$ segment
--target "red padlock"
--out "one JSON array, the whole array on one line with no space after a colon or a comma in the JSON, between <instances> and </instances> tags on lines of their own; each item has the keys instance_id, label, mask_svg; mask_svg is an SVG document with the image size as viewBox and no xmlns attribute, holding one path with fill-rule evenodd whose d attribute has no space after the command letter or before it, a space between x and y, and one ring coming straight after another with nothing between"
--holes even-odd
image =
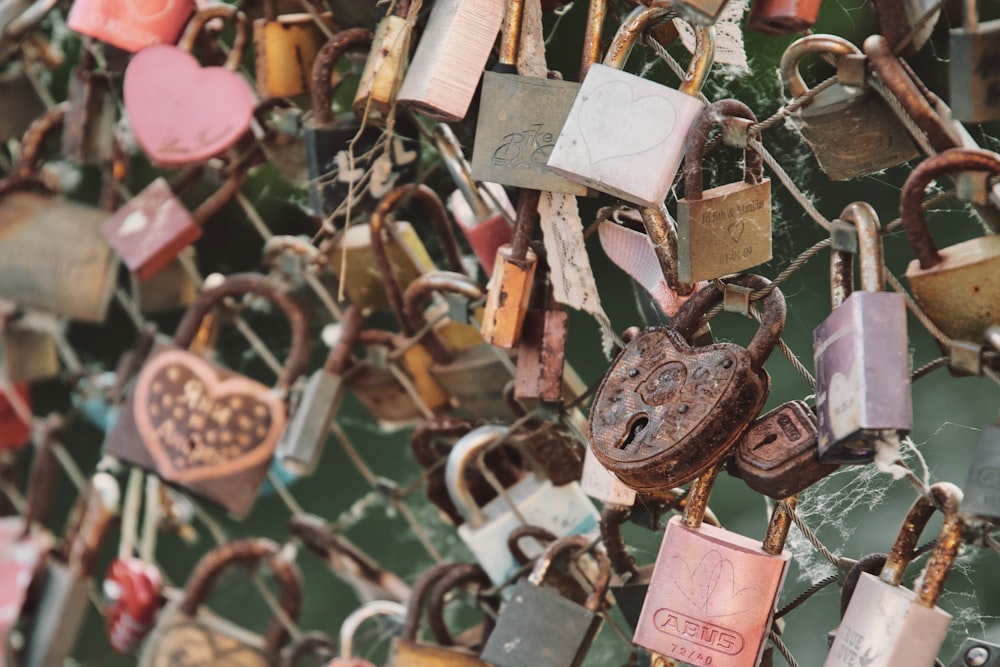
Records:
<instances>
[{"instance_id":1,"label":"red padlock","mask_svg":"<svg viewBox=\"0 0 1000 667\"><path fill-rule=\"evenodd\" d=\"M156 566L133 557L119 557L112 562L103 585L104 593L111 603L105 610L106 629L111 647L117 654L126 655L136 651L152 627L162 602L162 578Z\"/></svg>"},{"instance_id":2,"label":"red padlock","mask_svg":"<svg viewBox=\"0 0 1000 667\"><path fill-rule=\"evenodd\" d=\"M28 443L31 437L31 416L29 386L27 382L19 382L0 388L0 451L19 449ZM13 401L7 393L10 389L14 392ZM23 414L19 407L27 408L27 414Z\"/></svg>"}]
</instances>

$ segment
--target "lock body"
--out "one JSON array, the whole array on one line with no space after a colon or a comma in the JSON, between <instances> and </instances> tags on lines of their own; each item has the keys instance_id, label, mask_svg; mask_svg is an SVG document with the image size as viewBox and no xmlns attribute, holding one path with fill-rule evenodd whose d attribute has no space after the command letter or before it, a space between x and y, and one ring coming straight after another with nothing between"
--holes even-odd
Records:
<instances>
[{"instance_id":1,"label":"lock body","mask_svg":"<svg viewBox=\"0 0 1000 667\"><path fill-rule=\"evenodd\" d=\"M147 280L169 264L185 248L201 237L201 228L176 196L165 179L160 176L103 223L101 232L140 281Z\"/></svg>"},{"instance_id":2,"label":"lock body","mask_svg":"<svg viewBox=\"0 0 1000 667\"><path fill-rule=\"evenodd\" d=\"M380 21L373 37L372 46L359 82L358 87L352 106L354 114L359 118L364 118L367 114L368 121L377 125L384 125L388 120L407 66L413 24L404 16L388 15Z\"/></svg>"},{"instance_id":3,"label":"lock body","mask_svg":"<svg viewBox=\"0 0 1000 667\"><path fill-rule=\"evenodd\" d=\"M32 425L29 420L23 419L21 413L15 409L6 393L2 393L0 397L0 451L7 450L15 450L24 447L30 440L32 436ZM11 389L22 403L30 408L30 399L28 382L14 383Z\"/></svg>"},{"instance_id":4,"label":"lock body","mask_svg":"<svg viewBox=\"0 0 1000 667\"><path fill-rule=\"evenodd\" d=\"M160 43L171 44L176 42L195 8L195 3L190 0L140 0L136 2L129 0L74 0L67 21L70 29L133 53L147 46Z\"/></svg>"},{"instance_id":5,"label":"lock body","mask_svg":"<svg viewBox=\"0 0 1000 667\"><path fill-rule=\"evenodd\" d=\"M285 468L296 475L305 475L312 474L317 466L329 432L329 423L338 412L343 395L344 384L341 377L321 368L310 376L298 405L292 416L279 444L276 453Z\"/></svg>"},{"instance_id":6,"label":"lock body","mask_svg":"<svg viewBox=\"0 0 1000 667\"><path fill-rule=\"evenodd\" d=\"M778 556L763 552L760 541L705 524L696 529L685 527L678 516L673 516L667 526L634 638L635 643L652 651L687 663L727 667L754 667L760 660L769 632L777 598L786 573L790 555L784 551Z\"/></svg>"},{"instance_id":7,"label":"lock body","mask_svg":"<svg viewBox=\"0 0 1000 667\"><path fill-rule=\"evenodd\" d=\"M548 160L580 88L578 83L492 72L483 74L483 88L471 166L473 180L575 195L586 195L587 187L549 169Z\"/></svg>"},{"instance_id":8,"label":"lock body","mask_svg":"<svg viewBox=\"0 0 1000 667\"><path fill-rule=\"evenodd\" d=\"M515 258L510 244L498 248L494 265L496 273L490 282L482 328L483 338L492 345L510 350L518 344L530 300L535 271L537 267L537 255L529 247L524 258Z\"/></svg>"},{"instance_id":9,"label":"lock body","mask_svg":"<svg viewBox=\"0 0 1000 667\"><path fill-rule=\"evenodd\" d=\"M529 399L537 399L553 402L561 399L563 391L563 371L565 364L566 342L568 334L568 313L563 310L528 310L522 328L521 342L518 349L517 370L515 377L515 396L518 400Z\"/></svg>"},{"instance_id":10,"label":"lock body","mask_svg":"<svg viewBox=\"0 0 1000 667\"><path fill-rule=\"evenodd\" d=\"M0 352L2 356L0 363L8 380L14 383L31 382L56 377L61 369L57 346L54 339L47 331L36 329L15 322L7 325L0 335Z\"/></svg>"},{"instance_id":11,"label":"lock body","mask_svg":"<svg viewBox=\"0 0 1000 667\"><path fill-rule=\"evenodd\" d=\"M359 371L353 372L347 381L347 385L376 420L381 428L391 431L414 425L424 417L424 413L389 369L366 365Z\"/></svg>"},{"instance_id":12,"label":"lock body","mask_svg":"<svg viewBox=\"0 0 1000 667\"><path fill-rule=\"evenodd\" d=\"M1000 23L1000 19L980 23L975 29L959 28L950 30L949 102L953 117L964 122L979 123L1000 119Z\"/></svg>"},{"instance_id":13,"label":"lock body","mask_svg":"<svg viewBox=\"0 0 1000 667\"><path fill-rule=\"evenodd\" d=\"M977 343L982 341L986 328L997 321L1000 314L1000 235L989 235L968 240L938 250L943 261L928 269L922 269L918 260L910 261L905 274L915 299L931 320L950 338Z\"/></svg>"},{"instance_id":14,"label":"lock body","mask_svg":"<svg viewBox=\"0 0 1000 667\"><path fill-rule=\"evenodd\" d=\"M504 387L513 377L509 364L500 356L508 353L481 342L479 345L455 351L453 361L448 364L434 364L429 369L431 374L446 393L456 400L461 410L473 419L498 419L505 420L511 418L511 411L503 395Z\"/></svg>"},{"instance_id":15,"label":"lock body","mask_svg":"<svg viewBox=\"0 0 1000 667\"><path fill-rule=\"evenodd\" d=\"M783 499L798 493L836 470L837 464L820 462L818 444L818 431L815 414L803 401L792 401L778 407L761 417L748 429L739 442L734 459L740 477L752 490L775 499Z\"/></svg>"},{"instance_id":16,"label":"lock body","mask_svg":"<svg viewBox=\"0 0 1000 667\"><path fill-rule=\"evenodd\" d=\"M196 299L200 283L185 269L184 261L195 262L195 254L193 246L181 251L176 258L168 262L165 266L145 280L141 280L133 273L131 277L131 286L133 298L141 313L150 314L186 308Z\"/></svg>"},{"instance_id":17,"label":"lock body","mask_svg":"<svg viewBox=\"0 0 1000 667\"><path fill-rule=\"evenodd\" d=\"M810 104L793 117L793 121L814 154L820 166L831 180L846 180L877 172L910 160L919 154L904 127L885 103L872 92L861 90L850 92L841 84L835 84L816 95Z\"/></svg>"},{"instance_id":18,"label":"lock body","mask_svg":"<svg viewBox=\"0 0 1000 667\"><path fill-rule=\"evenodd\" d=\"M817 20L822 0L754 0L751 6L748 22L748 27L752 30L767 34L792 34L800 32L813 26Z\"/></svg>"},{"instance_id":19,"label":"lock body","mask_svg":"<svg viewBox=\"0 0 1000 667\"><path fill-rule=\"evenodd\" d=\"M11 192L0 199L0 296L26 306L32 306L87 322L104 322L115 284L117 260L99 229L106 216L102 211L59 198L27 192ZM46 257L45 263L38 262L38 257Z\"/></svg>"},{"instance_id":20,"label":"lock body","mask_svg":"<svg viewBox=\"0 0 1000 667\"><path fill-rule=\"evenodd\" d=\"M485 662L472 652L457 646L448 647L397 638L393 642L392 655L389 663L389 667L492 667L489 663Z\"/></svg>"},{"instance_id":21,"label":"lock body","mask_svg":"<svg viewBox=\"0 0 1000 667\"><path fill-rule=\"evenodd\" d=\"M743 182L732 183L704 191L702 198L693 200L684 198L678 200L678 280L685 283L692 283L741 272L772 259L771 229L772 225L770 178L754 185Z\"/></svg>"},{"instance_id":22,"label":"lock body","mask_svg":"<svg viewBox=\"0 0 1000 667\"><path fill-rule=\"evenodd\" d=\"M262 98L291 97L309 92L312 66L321 47L327 38L309 13L278 15L275 20L258 19L253 22L257 92Z\"/></svg>"},{"instance_id":23,"label":"lock body","mask_svg":"<svg viewBox=\"0 0 1000 667\"><path fill-rule=\"evenodd\" d=\"M814 355L817 378L817 410L819 433L819 456L824 461L842 463L863 463L871 461L875 454L875 442L887 430L904 436L912 427L912 412L909 388L909 349L906 332L905 300L901 294L882 292L857 292L852 294L814 331Z\"/></svg>"},{"instance_id":24,"label":"lock body","mask_svg":"<svg viewBox=\"0 0 1000 667\"><path fill-rule=\"evenodd\" d=\"M92 582L89 577L82 577L66 565L48 558L45 565L45 583L43 593L24 647L21 664L25 667L47 667L51 665L62 665L72 654L89 607Z\"/></svg>"},{"instance_id":25,"label":"lock body","mask_svg":"<svg viewBox=\"0 0 1000 667\"><path fill-rule=\"evenodd\" d=\"M995 519L1000 518L1000 425L987 425L983 430L978 441L973 461L961 506L963 512L977 516Z\"/></svg>"},{"instance_id":26,"label":"lock body","mask_svg":"<svg viewBox=\"0 0 1000 667\"><path fill-rule=\"evenodd\" d=\"M20 139L33 121L45 113L47 107L21 66L10 66L0 76L0 141L6 142L12 139Z\"/></svg>"},{"instance_id":27,"label":"lock body","mask_svg":"<svg viewBox=\"0 0 1000 667\"><path fill-rule=\"evenodd\" d=\"M846 612L843 617L823 667L845 667L862 664L872 667L890 667L902 665L931 667L946 636L952 615L936 607L928 607L917 602L915 592L900 586L892 586L865 572L861 575Z\"/></svg>"},{"instance_id":28,"label":"lock body","mask_svg":"<svg viewBox=\"0 0 1000 667\"><path fill-rule=\"evenodd\" d=\"M114 132L117 112L113 93L111 77L108 73L77 68L71 73L68 94L69 106L66 112L61 147L62 154L71 160L89 164L98 164L111 159L114 142Z\"/></svg>"},{"instance_id":29,"label":"lock body","mask_svg":"<svg viewBox=\"0 0 1000 667\"><path fill-rule=\"evenodd\" d=\"M549 158L549 168L577 182L645 207L659 208L672 184L684 151L684 141L692 124L705 106L699 99L620 70L594 63L589 70ZM622 105L620 99L642 100L642 104Z\"/></svg>"}]
</instances>

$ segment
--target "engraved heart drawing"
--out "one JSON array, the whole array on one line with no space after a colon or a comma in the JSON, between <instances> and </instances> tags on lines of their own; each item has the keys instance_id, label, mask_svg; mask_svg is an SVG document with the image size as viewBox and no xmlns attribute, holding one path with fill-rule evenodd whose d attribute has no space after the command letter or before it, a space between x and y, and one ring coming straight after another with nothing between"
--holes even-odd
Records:
<instances>
[{"instance_id":1,"label":"engraved heart drawing","mask_svg":"<svg viewBox=\"0 0 1000 667\"><path fill-rule=\"evenodd\" d=\"M737 587L734 565L718 551L712 549L702 554L700 559L693 566L681 555L672 556L670 571L675 573L671 580L685 599L697 610L707 618L720 618L742 615L767 602L766 597L760 589L754 586Z\"/></svg>"},{"instance_id":2,"label":"engraved heart drawing","mask_svg":"<svg viewBox=\"0 0 1000 667\"><path fill-rule=\"evenodd\" d=\"M285 424L285 410L280 398L263 385L240 375L220 381L214 368L200 357L180 350L167 350L152 357L143 368L136 381L134 401L135 422L143 442L157 465L157 472L166 479L180 483L218 478L264 465L270 460Z\"/></svg>"},{"instance_id":3,"label":"engraved heart drawing","mask_svg":"<svg viewBox=\"0 0 1000 667\"><path fill-rule=\"evenodd\" d=\"M610 81L589 89L581 90L580 96L586 102L580 107L579 120L579 131L593 166L606 160L636 156L659 148L673 133L676 120L675 107L669 100L659 96L650 95L637 97L631 85L623 81Z\"/></svg>"},{"instance_id":4,"label":"engraved heart drawing","mask_svg":"<svg viewBox=\"0 0 1000 667\"><path fill-rule=\"evenodd\" d=\"M192 55L172 45L158 44L144 49L134 56L125 73L123 88L125 110L137 140L152 161L162 166L181 166L204 161L231 147L249 127L254 105L253 94L244 77L221 67L202 67Z\"/></svg>"},{"instance_id":5,"label":"engraved heart drawing","mask_svg":"<svg viewBox=\"0 0 1000 667\"><path fill-rule=\"evenodd\" d=\"M732 222L727 227L727 232L734 244L738 244L745 230L745 223L741 222Z\"/></svg>"}]
</instances>

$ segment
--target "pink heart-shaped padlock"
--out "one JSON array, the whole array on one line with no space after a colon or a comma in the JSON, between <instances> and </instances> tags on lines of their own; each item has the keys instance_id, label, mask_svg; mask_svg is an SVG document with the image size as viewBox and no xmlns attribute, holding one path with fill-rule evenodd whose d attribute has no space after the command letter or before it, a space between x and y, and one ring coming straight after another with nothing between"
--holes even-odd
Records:
<instances>
[{"instance_id":1,"label":"pink heart-shaped padlock","mask_svg":"<svg viewBox=\"0 0 1000 667\"><path fill-rule=\"evenodd\" d=\"M134 56L125 73L123 90L125 109L137 140L152 161L161 166L182 166L202 162L233 146L248 128L253 113L254 99L249 85L243 77L222 67L202 67L190 53L172 45L159 44L147 47Z\"/></svg>"}]
</instances>

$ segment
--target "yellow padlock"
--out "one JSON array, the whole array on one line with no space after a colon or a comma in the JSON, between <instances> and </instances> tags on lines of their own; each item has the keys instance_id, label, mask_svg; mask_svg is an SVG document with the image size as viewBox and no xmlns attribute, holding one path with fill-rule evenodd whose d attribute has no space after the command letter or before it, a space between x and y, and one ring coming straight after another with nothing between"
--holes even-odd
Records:
<instances>
[{"instance_id":1,"label":"yellow padlock","mask_svg":"<svg viewBox=\"0 0 1000 667\"><path fill-rule=\"evenodd\" d=\"M253 25L255 52L255 63L258 93L264 98L291 97L309 92L312 66L319 50L326 41L324 33L311 13L301 13L278 15L277 0L264 0L264 18L254 20ZM327 26L331 33L336 31L330 13L319 15L327 20Z\"/></svg>"}]
</instances>

